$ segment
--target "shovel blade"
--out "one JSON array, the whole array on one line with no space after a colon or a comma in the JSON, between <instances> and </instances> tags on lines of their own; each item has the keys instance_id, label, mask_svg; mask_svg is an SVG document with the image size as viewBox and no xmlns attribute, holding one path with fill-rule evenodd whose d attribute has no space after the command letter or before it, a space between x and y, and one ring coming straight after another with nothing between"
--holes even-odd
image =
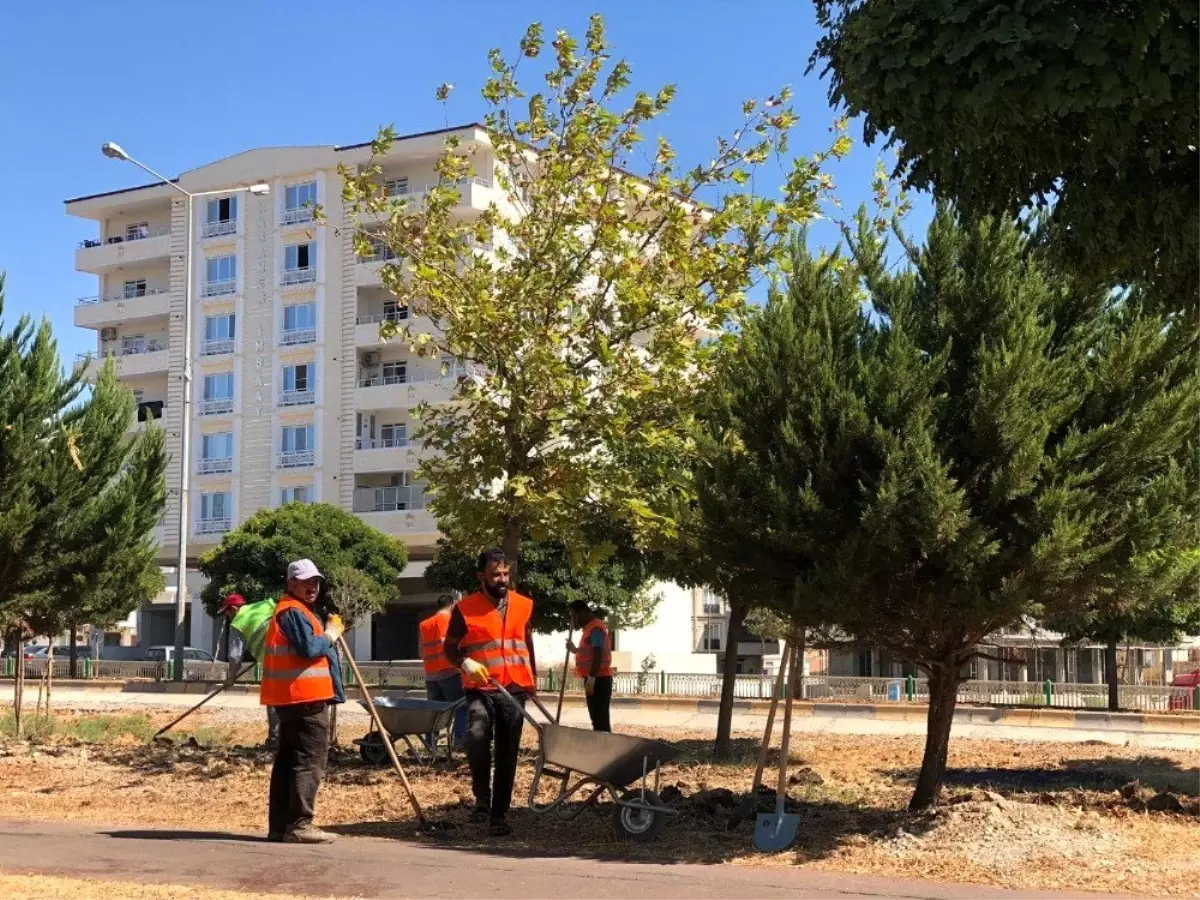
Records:
<instances>
[{"instance_id":1,"label":"shovel blade","mask_svg":"<svg viewBox=\"0 0 1200 900\"><path fill-rule=\"evenodd\" d=\"M766 852L777 852L787 849L795 840L799 823L799 815L784 813L760 813L757 818L754 840L755 849Z\"/></svg>"}]
</instances>

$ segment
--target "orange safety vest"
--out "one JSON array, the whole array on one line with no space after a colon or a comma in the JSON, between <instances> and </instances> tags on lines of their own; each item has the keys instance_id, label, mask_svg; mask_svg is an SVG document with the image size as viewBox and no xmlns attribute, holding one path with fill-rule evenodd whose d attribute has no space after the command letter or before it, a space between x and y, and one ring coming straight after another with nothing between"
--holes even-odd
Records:
<instances>
[{"instance_id":1,"label":"orange safety vest","mask_svg":"<svg viewBox=\"0 0 1200 900\"><path fill-rule=\"evenodd\" d=\"M595 629L604 633L604 646L600 651L600 666L597 673L597 677L610 677L614 674L611 665L612 654L610 633L605 623L599 619L592 619L583 630L576 654L575 672L578 677L585 678L590 677L591 673L593 660L597 649L591 645L590 638Z\"/></svg>"},{"instance_id":2,"label":"orange safety vest","mask_svg":"<svg viewBox=\"0 0 1200 900\"><path fill-rule=\"evenodd\" d=\"M507 611L503 617L490 598L480 591L463 598L457 606L466 624L467 630L459 645L461 654L484 665L493 679L506 687L515 686L531 692L535 687L529 649L525 639L533 608L533 600L510 590L507 595ZM495 690L490 684L480 690Z\"/></svg>"},{"instance_id":3,"label":"orange safety vest","mask_svg":"<svg viewBox=\"0 0 1200 900\"><path fill-rule=\"evenodd\" d=\"M327 656L310 659L297 655L279 627L279 618L286 610L297 610L307 619L317 637L324 634L322 622L308 606L286 594L280 601L267 629L260 692L260 704L268 706L283 706L331 700L335 697L334 685Z\"/></svg>"},{"instance_id":4,"label":"orange safety vest","mask_svg":"<svg viewBox=\"0 0 1200 900\"><path fill-rule=\"evenodd\" d=\"M458 674L457 668L451 664L444 652L444 641L448 630L452 608L448 607L418 623L421 640L421 656L427 680L442 680Z\"/></svg>"}]
</instances>

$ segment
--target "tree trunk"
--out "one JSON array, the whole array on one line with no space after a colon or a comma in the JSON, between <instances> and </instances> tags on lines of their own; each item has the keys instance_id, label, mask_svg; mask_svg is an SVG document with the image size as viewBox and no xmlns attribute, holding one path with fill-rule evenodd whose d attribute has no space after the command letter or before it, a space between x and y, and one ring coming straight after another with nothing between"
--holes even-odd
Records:
<instances>
[{"instance_id":1,"label":"tree trunk","mask_svg":"<svg viewBox=\"0 0 1200 900\"><path fill-rule=\"evenodd\" d=\"M69 648L69 676L72 680L78 678L77 663L77 626L73 623L70 627L69 634L70 643Z\"/></svg>"},{"instance_id":2,"label":"tree trunk","mask_svg":"<svg viewBox=\"0 0 1200 900\"><path fill-rule=\"evenodd\" d=\"M48 718L51 710L52 683L54 666L54 637L49 635L48 639L46 673L46 701L45 713Z\"/></svg>"},{"instance_id":3,"label":"tree trunk","mask_svg":"<svg viewBox=\"0 0 1200 900\"><path fill-rule=\"evenodd\" d=\"M515 586L518 575L519 556L521 543L521 535L522 527L519 519L511 518L505 523L502 547L508 559L512 582Z\"/></svg>"},{"instance_id":4,"label":"tree trunk","mask_svg":"<svg viewBox=\"0 0 1200 900\"><path fill-rule=\"evenodd\" d=\"M732 755L731 728L735 691L737 658L736 645L747 611L745 604L731 602L727 632L728 638L722 673L722 689L718 714L716 738L714 748L714 757L718 760L729 760Z\"/></svg>"},{"instance_id":5,"label":"tree trunk","mask_svg":"<svg viewBox=\"0 0 1200 900\"><path fill-rule=\"evenodd\" d=\"M927 720L927 732L921 768L914 793L909 805L910 811L921 811L936 805L947 762L948 745L957 697L958 676L955 667L947 665L938 665L930 671L929 682L930 699Z\"/></svg>"},{"instance_id":6,"label":"tree trunk","mask_svg":"<svg viewBox=\"0 0 1200 900\"><path fill-rule=\"evenodd\" d=\"M804 699L805 690L804 681L804 663L806 655L806 628L803 623L797 623L795 629L796 664L797 668L793 691L793 699L800 700Z\"/></svg>"},{"instance_id":7,"label":"tree trunk","mask_svg":"<svg viewBox=\"0 0 1200 900\"><path fill-rule=\"evenodd\" d=\"M23 737L23 694L25 678L25 670L24 649L25 643L23 634L18 634L16 645L14 691L14 722L15 734L18 739Z\"/></svg>"},{"instance_id":8,"label":"tree trunk","mask_svg":"<svg viewBox=\"0 0 1200 900\"><path fill-rule=\"evenodd\" d=\"M1116 637L1109 637L1106 643L1104 660L1105 678L1108 690L1108 710L1113 711L1119 711L1119 684L1117 658L1118 647Z\"/></svg>"}]
</instances>

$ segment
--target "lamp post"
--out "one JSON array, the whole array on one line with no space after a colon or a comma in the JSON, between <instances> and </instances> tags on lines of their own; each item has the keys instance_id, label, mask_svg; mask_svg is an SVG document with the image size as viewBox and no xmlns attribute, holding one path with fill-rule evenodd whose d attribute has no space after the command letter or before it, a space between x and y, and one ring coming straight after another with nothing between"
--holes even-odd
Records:
<instances>
[{"instance_id":1,"label":"lamp post","mask_svg":"<svg viewBox=\"0 0 1200 900\"><path fill-rule=\"evenodd\" d=\"M189 504L192 364L193 220L194 216L193 201L201 197L245 192L257 196L269 195L269 185L262 183L213 191L191 192L131 156L118 143L106 142L100 150L109 158L130 162L186 197L186 241L184 255L185 281L183 327L182 401L181 406L178 528L178 547L175 607L176 618L175 627L173 679L178 682L184 680L184 654L187 641L184 626L187 609L186 575L187 571L187 545L189 526Z\"/></svg>"}]
</instances>

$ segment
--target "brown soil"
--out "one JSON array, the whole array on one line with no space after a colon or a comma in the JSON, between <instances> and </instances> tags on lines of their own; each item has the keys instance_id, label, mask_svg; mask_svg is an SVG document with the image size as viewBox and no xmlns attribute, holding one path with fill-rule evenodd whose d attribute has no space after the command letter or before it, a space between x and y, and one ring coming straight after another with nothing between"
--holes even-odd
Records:
<instances>
[{"instance_id":1,"label":"brown soil","mask_svg":"<svg viewBox=\"0 0 1200 900\"><path fill-rule=\"evenodd\" d=\"M293 895L255 894L179 885L138 883L97 879L66 878L35 873L0 872L0 896L10 900L76 900L81 897L90 900L192 900L271 900L275 898L298 899Z\"/></svg>"},{"instance_id":2,"label":"brown soil","mask_svg":"<svg viewBox=\"0 0 1200 900\"><path fill-rule=\"evenodd\" d=\"M514 803L512 846L544 854L780 866L973 883L1038 890L1072 889L1183 897L1198 895L1195 852L1200 836L1197 754L1180 751L1143 751L1104 744L1059 744L953 739L944 803L934 812L916 816L905 811L922 750L919 736L793 735L788 810L800 816L797 843L787 854L758 854L752 847L752 822L730 830L727 815L750 786L757 749L754 739L737 740L735 760L717 765L710 759L711 735L673 731L652 734L682 746L682 757L663 771L663 787L680 812L656 841L631 845L614 837L609 805L565 825L552 815L536 816L526 809L535 747L528 728ZM156 746L127 735L85 745L77 737L54 735L37 744L0 739L0 780L5 818L88 821L109 824L163 826L193 825L197 809L226 828L262 829L271 755L253 745L264 736L262 724L224 724L219 712L188 724L203 740ZM472 796L465 764L408 769L419 799L430 817L459 825L448 837L420 836L398 780L390 770L365 767L349 740L364 733L361 725L346 723L318 803L318 823L346 835L366 835L479 849L489 841L481 828L466 824ZM773 793L765 790L757 800L760 811L772 809ZM170 720L170 713L150 713L150 729Z\"/></svg>"}]
</instances>

